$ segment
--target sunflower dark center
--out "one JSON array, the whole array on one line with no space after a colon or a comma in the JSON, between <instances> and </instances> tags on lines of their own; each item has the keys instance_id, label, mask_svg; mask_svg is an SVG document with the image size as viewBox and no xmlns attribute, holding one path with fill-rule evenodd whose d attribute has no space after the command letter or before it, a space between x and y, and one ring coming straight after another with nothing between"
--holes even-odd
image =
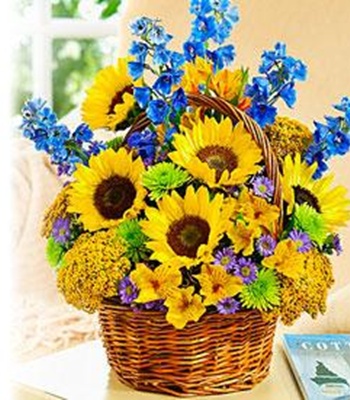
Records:
<instances>
[{"instance_id":1,"label":"sunflower dark center","mask_svg":"<svg viewBox=\"0 0 350 400\"><path fill-rule=\"evenodd\" d=\"M201 161L207 163L209 167L216 170L216 180L218 181L225 170L231 172L238 167L238 160L236 155L232 151L232 150L226 147L216 145L212 145L203 148L198 151L197 156Z\"/></svg>"},{"instance_id":2,"label":"sunflower dark center","mask_svg":"<svg viewBox=\"0 0 350 400\"><path fill-rule=\"evenodd\" d=\"M293 187L295 196L295 202L300 205L305 204L305 203L314 209L319 213L321 213L321 209L317 198L312 192L307 189L298 185Z\"/></svg>"},{"instance_id":3,"label":"sunflower dark center","mask_svg":"<svg viewBox=\"0 0 350 400\"><path fill-rule=\"evenodd\" d=\"M199 246L207 243L210 231L210 227L208 223L200 217L194 216L187 216L173 223L170 227L167 233L167 242L176 254L182 256L186 256L192 258L196 257Z\"/></svg>"},{"instance_id":4,"label":"sunflower dark center","mask_svg":"<svg viewBox=\"0 0 350 400\"><path fill-rule=\"evenodd\" d=\"M133 87L134 86L130 85L128 86L127 86L122 90L116 93L112 100L110 104L109 109L107 114L110 115L114 113L114 107L118 104L122 104L123 102L123 95L126 93L133 94Z\"/></svg>"},{"instance_id":5,"label":"sunflower dark center","mask_svg":"<svg viewBox=\"0 0 350 400\"><path fill-rule=\"evenodd\" d=\"M107 219L118 219L122 217L125 211L129 209L132 205L136 196L136 190L130 179L116 175L103 181L98 185L94 195L94 205L102 216Z\"/></svg>"}]
</instances>

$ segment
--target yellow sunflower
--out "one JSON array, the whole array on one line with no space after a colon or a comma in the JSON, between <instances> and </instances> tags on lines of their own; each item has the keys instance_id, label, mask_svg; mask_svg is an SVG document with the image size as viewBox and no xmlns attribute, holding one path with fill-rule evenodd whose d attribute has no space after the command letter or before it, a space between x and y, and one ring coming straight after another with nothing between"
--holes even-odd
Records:
<instances>
[{"instance_id":1,"label":"yellow sunflower","mask_svg":"<svg viewBox=\"0 0 350 400\"><path fill-rule=\"evenodd\" d=\"M116 126L127 119L129 111L133 109L135 102L133 95L133 86L140 83L134 83L128 72L128 58L123 58L118 60L117 65L108 66L99 71L92 86L87 91L87 95L82 106L82 119L89 125L91 129L106 128L114 130Z\"/></svg>"},{"instance_id":2,"label":"yellow sunflower","mask_svg":"<svg viewBox=\"0 0 350 400\"><path fill-rule=\"evenodd\" d=\"M228 207L224 205L224 200L222 194L216 194L211 201L208 189L204 187L200 187L196 193L192 186L189 186L183 199L175 190L169 195L164 196L158 203L158 208L152 207L147 207L145 211L147 219L141 223L144 232L151 240L146 244L153 252L151 258L164 263L170 263L177 266L189 266L196 264L202 260L211 260L211 255L212 251L228 228L230 211Z\"/></svg>"},{"instance_id":3,"label":"yellow sunflower","mask_svg":"<svg viewBox=\"0 0 350 400\"><path fill-rule=\"evenodd\" d=\"M323 217L327 229L331 231L341 226L345 226L346 222L350 217L350 208L349 210L350 201L346 196L347 192L346 188L342 186L331 187L333 180L333 175L329 174L318 180L312 179L317 167L316 163L310 166L306 163L301 161L300 154L297 154L294 159L287 155L283 165L283 174L282 181L284 198L288 204L288 213L292 212L295 204L306 204L312 208Z\"/></svg>"},{"instance_id":4,"label":"yellow sunflower","mask_svg":"<svg viewBox=\"0 0 350 400\"><path fill-rule=\"evenodd\" d=\"M91 231L116 226L125 218L134 218L144 206L144 199L146 195L146 191L142 186L140 178L145 170L141 157L133 161L132 154L121 148L116 153L113 149L108 149L95 156L90 157L89 167L79 164L73 176L75 180L71 185L69 192L69 203L68 212L80 214L79 219L83 224L85 229Z\"/></svg>"},{"instance_id":5,"label":"yellow sunflower","mask_svg":"<svg viewBox=\"0 0 350 400\"><path fill-rule=\"evenodd\" d=\"M249 176L258 172L260 168L258 164L262 158L261 151L256 144L249 133L245 130L242 122L233 127L232 121L228 118L223 119L220 123L214 118L205 117L204 121L198 120L191 129L182 127L184 134L175 134L173 144L176 150L168 155L172 161L188 170L191 175L203 181L211 187L230 186L242 184L247 180Z\"/></svg>"}]
</instances>

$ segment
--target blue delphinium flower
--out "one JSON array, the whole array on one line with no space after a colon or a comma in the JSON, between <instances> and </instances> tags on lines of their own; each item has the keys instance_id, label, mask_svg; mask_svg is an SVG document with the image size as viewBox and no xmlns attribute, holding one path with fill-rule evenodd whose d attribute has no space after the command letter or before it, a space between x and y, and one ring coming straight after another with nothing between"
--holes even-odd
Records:
<instances>
[{"instance_id":1,"label":"blue delphinium flower","mask_svg":"<svg viewBox=\"0 0 350 400\"><path fill-rule=\"evenodd\" d=\"M23 118L21 126L24 136L33 141L37 149L44 151L49 155L53 164L58 166L58 175L66 174L70 175L75 171L77 162L87 164L89 157L92 153L97 154L105 147L102 143L93 141L93 134L89 127L85 124L81 124L72 132L63 124L58 123L57 117L50 107L47 106L45 101L41 99L34 99L26 102L22 110L22 114Z\"/></svg>"},{"instance_id":2,"label":"blue delphinium flower","mask_svg":"<svg viewBox=\"0 0 350 400\"><path fill-rule=\"evenodd\" d=\"M209 13L213 10L210 0L191 0L190 5L190 11L192 14L199 15L205 15Z\"/></svg>"},{"instance_id":3,"label":"blue delphinium flower","mask_svg":"<svg viewBox=\"0 0 350 400\"><path fill-rule=\"evenodd\" d=\"M153 24L149 32L149 41L153 44L157 46L160 45L164 45L168 43L173 37L169 34L167 33L164 27L157 24Z\"/></svg>"},{"instance_id":4,"label":"blue delphinium flower","mask_svg":"<svg viewBox=\"0 0 350 400\"><path fill-rule=\"evenodd\" d=\"M156 125L162 124L165 120L169 113L169 106L164 100L160 99L151 100L146 111L148 118Z\"/></svg>"},{"instance_id":5,"label":"blue delphinium flower","mask_svg":"<svg viewBox=\"0 0 350 400\"><path fill-rule=\"evenodd\" d=\"M134 87L133 95L139 106L143 109L145 109L150 101L151 99L151 92L150 88L146 87Z\"/></svg>"},{"instance_id":6,"label":"blue delphinium flower","mask_svg":"<svg viewBox=\"0 0 350 400\"><path fill-rule=\"evenodd\" d=\"M153 86L153 89L163 96L168 96L171 92L173 84L173 77L170 73L166 72L162 74L161 74L156 81Z\"/></svg>"},{"instance_id":7,"label":"blue delphinium flower","mask_svg":"<svg viewBox=\"0 0 350 400\"><path fill-rule=\"evenodd\" d=\"M217 29L217 24L216 19L212 16L207 17L200 15L193 21L192 26L192 38L197 42L204 42L215 36Z\"/></svg>"},{"instance_id":8,"label":"blue delphinium flower","mask_svg":"<svg viewBox=\"0 0 350 400\"><path fill-rule=\"evenodd\" d=\"M132 61L131 60L128 64L128 71L133 80L137 80L143 76L145 68L145 66L144 62Z\"/></svg>"},{"instance_id":9,"label":"blue delphinium flower","mask_svg":"<svg viewBox=\"0 0 350 400\"><path fill-rule=\"evenodd\" d=\"M277 109L274 105L278 99L282 99L288 107L292 108L295 104L297 98L295 84L298 81L304 81L307 76L307 67L302 61L288 55L285 43L277 43L272 51L263 51L261 64L259 68L260 76L253 78L251 84L246 87L246 95L251 98L251 106L247 113L263 127L274 122L277 115Z\"/></svg>"},{"instance_id":10,"label":"blue delphinium flower","mask_svg":"<svg viewBox=\"0 0 350 400\"><path fill-rule=\"evenodd\" d=\"M310 165L317 163L318 167L314 175L315 180L322 177L323 173L329 169L327 163L333 156L342 156L350 151L350 100L348 97L344 97L339 104L334 105L333 108L341 113L337 116L325 116L325 123L315 122L315 130L313 136L313 141L303 156L306 162Z\"/></svg>"},{"instance_id":11,"label":"blue delphinium flower","mask_svg":"<svg viewBox=\"0 0 350 400\"><path fill-rule=\"evenodd\" d=\"M172 106L175 111L179 111L183 109L188 105L188 101L184 91L182 88L180 88L174 92L171 99Z\"/></svg>"},{"instance_id":12,"label":"blue delphinium flower","mask_svg":"<svg viewBox=\"0 0 350 400\"><path fill-rule=\"evenodd\" d=\"M131 31L133 34L134 35L138 36L142 36L146 34L149 29L151 23L151 19L146 17L140 17L142 18L138 18L131 23L130 28L131 26Z\"/></svg>"},{"instance_id":13,"label":"blue delphinium flower","mask_svg":"<svg viewBox=\"0 0 350 400\"><path fill-rule=\"evenodd\" d=\"M229 0L191 0L190 11L195 17L192 23L192 28L190 37L184 44L184 54L187 61L192 61L197 57L206 57L213 61L214 68L216 71L221 69L228 65L234 60L235 54L234 46L230 45L226 46L218 46L211 49L210 42L221 45L229 38L234 27L239 20L239 16L237 7L232 7Z\"/></svg>"},{"instance_id":14,"label":"blue delphinium flower","mask_svg":"<svg viewBox=\"0 0 350 400\"><path fill-rule=\"evenodd\" d=\"M146 165L149 165L153 163L155 158L156 153L157 139L157 134L149 129L146 129L142 132L135 132L130 135L127 140L127 143L129 147L136 150L143 160Z\"/></svg>"},{"instance_id":15,"label":"blue delphinium flower","mask_svg":"<svg viewBox=\"0 0 350 400\"><path fill-rule=\"evenodd\" d=\"M196 57L205 57L206 53L206 48L204 43L202 42L197 42L189 40L189 41L185 42L183 46L184 53L186 61L194 61Z\"/></svg>"},{"instance_id":16,"label":"blue delphinium flower","mask_svg":"<svg viewBox=\"0 0 350 400\"><path fill-rule=\"evenodd\" d=\"M149 47L146 43L141 42L133 41L129 50L129 54L135 57L136 61L141 63L143 64L144 63L148 53Z\"/></svg>"},{"instance_id":17,"label":"blue delphinium flower","mask_svg":"<svg viewBox=\"0 0 350 400\"><path fill-rule=\"evenodd\" d=\"M155 47L153 59L154 64L156 65L163 66L169 63L171 59L172 52L166 48L167 47L163 44Z\"/></svg>"}]
</instances>

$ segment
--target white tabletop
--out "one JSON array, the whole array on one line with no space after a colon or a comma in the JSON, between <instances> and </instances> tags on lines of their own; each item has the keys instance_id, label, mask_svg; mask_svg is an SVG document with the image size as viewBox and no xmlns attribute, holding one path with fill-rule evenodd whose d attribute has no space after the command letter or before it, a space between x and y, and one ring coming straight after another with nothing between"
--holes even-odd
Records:
<instances>
[{"instance_id":1,"label":"white tabletop","mask_svg":"<svg viewBox=\"0 0 350 400\"><path fill-rule=\"evenodd\" d=\"M74 400L158 400L174 399L174 397L150 393L138 392L120 383L108 366L104 350L99 341L93 341L78 346L19 366L15 372L14 399L19 400L61 399ZM260 384L250 391L218 396L205 396L204 400L236 400L298 400L302 398L280 344L276 343L270 375ZM192 400L200 399L193 396Z\"/></svg>"}]
</instances>

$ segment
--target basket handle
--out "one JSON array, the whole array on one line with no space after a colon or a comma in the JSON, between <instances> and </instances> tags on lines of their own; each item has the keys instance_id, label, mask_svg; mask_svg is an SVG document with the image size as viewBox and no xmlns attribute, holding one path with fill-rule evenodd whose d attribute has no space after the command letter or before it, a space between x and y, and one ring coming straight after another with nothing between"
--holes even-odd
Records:
<instances>
[{"instance_id":1,"label":"basket handle","mask_svg":"<svg viewBox=\"0 0 350 400\"><path fill-rule=\"evenodd\" d=\"M268 178L272 181L274 188L273 204L279 207L280 211L280 220L276 231L281 231L283 216L282 189L280 173L278 162L269 142L268 138L256 121L255 121L244 112L238 108L232 105L227 101L218 97L211 97L207 95L199 94L187 94L188 100L190 105L213 109L230 118L234 123L243 122L245 128L251 135L260 148L262 152ZM151 123L145 114L141 114L130 129L125 138L125 141L134 132L143 130Z\"/></svg>"}]
</instances>

